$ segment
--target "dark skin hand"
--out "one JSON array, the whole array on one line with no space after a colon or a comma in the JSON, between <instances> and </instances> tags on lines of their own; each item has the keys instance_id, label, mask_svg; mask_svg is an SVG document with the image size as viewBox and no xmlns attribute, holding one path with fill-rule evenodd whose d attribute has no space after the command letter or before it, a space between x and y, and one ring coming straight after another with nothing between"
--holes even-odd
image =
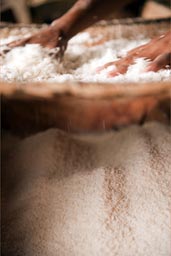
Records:
<instances>
[{"instance_id":1,"label":"dark skin hand","mask_svg":"<svg viewBox=\"0 0 171 256\"><path fill-rule=\"evenodd\" d=\"M39 32L30 37L26 38L16 41L9 43L8 46L9 47L11 48L19 46L23 46L27 44L40 44L44 47L46 47L50 49L54 48L59 47L60 50L58 54L58 57L62 58L67 46L67 39L66 41L64 36L63 38L63 33L61 28L59 26L59 28L51 26L47 27L48 28L43 29Z\"/></svg>"},{"instance_id":2,"label":"dark skin hand","mask_svg":"<svg viewBox=\"0 0 171 256\"><path fill-rule=\"evenodd\" d=\"M128 3L132 2L132 0L125 0L121 1L111 0L106 0L105 2L101 0L78 0L68 12L58 19L54 21L48 28L43 29L39 32L27 38L21 40L15 41L7 45L12 48L19 46L23 46L26 44L39 44L45 47L52 48L59 47L60 49L61 57L64 52L67 46L68 40L81 31L85 29L101 19L106 19L110 13L114 10L120 10ZM133 0L136 1L138 0Z\"/></svg>"},{"instance_id":3,"label":"dark skin hand","mask_svg":"<svg viewBox=\"0 0 171 256\"><path fill-rule=\"evenodd\" d=\"M110 14L114 10L120 11L123 7L132 2L136 2L138 0L124 0L120 1L114 0L78 0L70 10L60 18L56 20L48 27L28 38L10 43L8 46L11 47L22 46L26 44L40 44L44 47L52 48L59 47L59 57L62 57L67 46L67 41L79 32L85 29L101 19L106 19ZM171 49L171 32L169 32L163 37L159 37L152 40L146 44L129 51L126 57L121 59L117 61L108 63L99 69L99 71L109 66L115 65L118 68L114 71L109 73L109 76L114 76L125 73L130 65L133 64L135 59L138 58L143 57L152 61L148 67L146 71L157 71L167 65L170 65Z\"/></svg>"},{"instance_id":4,"label":"dark skin hand","mask_svg":"<svg viewBox=\"0 0 171 256\"><path fill-rule=\"evenodd\" d=\"M165 34L166 35L159 36L153 39L148 43L140 46L128 52L126 56L117 61L112 62L108 63L101 67L96 70L99 72L104 69L110 66L113 66L117 68L107 74L111 77L116 76L119 74L123 74L127 72L129 66L133 64L134 64L136 58L143 58L147 59L151 61L146 70L144 71L155 71L155 72L161 69L171 65L171 31L170 31Z\"/></svg>"}]
</instances>

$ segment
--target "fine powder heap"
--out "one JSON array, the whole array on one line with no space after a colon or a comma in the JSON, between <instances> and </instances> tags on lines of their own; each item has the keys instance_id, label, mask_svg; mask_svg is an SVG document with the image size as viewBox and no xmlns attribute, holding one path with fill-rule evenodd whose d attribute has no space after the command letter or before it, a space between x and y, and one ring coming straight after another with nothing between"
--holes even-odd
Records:
<instances>
[{"instance_id":1,"label":"fine powder heap","mask_svg":"<svg viewBox=\"0 0 171 256\"><path fill-rule=\"evenodd\" d=\"M71 135L55 129L50 129L19 141L4 141L5 145L9 146L8 153L2 164L5 186L3 205L2 231L4 255L51 256L140 256L171 256L170 238L171 228L170 222L171 218L170 208L171 202L170 184L171 180L171 139L169 127L154 122L140 127L136 126L130 126L118 132L114 131L109 133L97 134Z\"/></svg>"},{"instance_id":2,"label":"fine powder heap","mask_svg":"<svg viewBox=\"0 0 171 256\"><path fill-rule=\"evenodd\" d=\"M137 59L134 64L129 67L127 72L123 75L121 74L115 77L108 77L108 72L115 67L110 67L98 73L97 68L109 62L114 61L126 55L127 51L148 42L151 39L141 39L137 40L119 39L111 40L99 45L87 46L87 43L93 43L93 40L88 32L84 32L79 34L69 41L68 47L61 64L55 56L55 49L51 50L44 48L37 44L29 44L23 47L16 47L5 54L0 56L0 63L1 67L0 74L0 80L8 82L20 82L24 83L31 82L64 82L69 81L92 82L106 82L110 83L117 82L140 82L166 81L171 80L171 70L161 70L157 72L143 72L149 63L149 61L142 58ZM0 45L4 45L4 44L14 40L19 39L19 37L10 37L6 39L1 39Z\"/></svg>"}]
</instances>

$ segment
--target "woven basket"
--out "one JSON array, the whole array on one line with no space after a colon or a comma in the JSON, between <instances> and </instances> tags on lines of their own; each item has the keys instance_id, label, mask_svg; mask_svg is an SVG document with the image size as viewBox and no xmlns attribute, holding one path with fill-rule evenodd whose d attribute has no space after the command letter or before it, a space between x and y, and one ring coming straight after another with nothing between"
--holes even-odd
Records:
<instances>
[{"instance_id":1,"label":"woven basket","mask_svg":"<svg viewBox=\"0 0 171 256\"><path fill-rule=\"evenodd\" d=\"M70 132L87 132L117 129L133 124L141 124L150 120L154 120L170 124L171 82L135 83L116 84L98 83L65 83L61 84L41 83L31 83L24 86L21 84L15 83L11 84L0 82L2 123L2 127L20 135L26 135L54 127ZM152 37L164 32L170 29L170 19L156 20L127 19L125 20L115 20L109 23L102 22L90 28L89 31L92 36L98 33L103 35L104 40L119 38L131 38L136 39L137 36ZM34 32L41 27L35 25L27 26L20 26L1 24L0 37L5 37L11 34L24 33L29 30Z\"/></svg>"}]
</instances>

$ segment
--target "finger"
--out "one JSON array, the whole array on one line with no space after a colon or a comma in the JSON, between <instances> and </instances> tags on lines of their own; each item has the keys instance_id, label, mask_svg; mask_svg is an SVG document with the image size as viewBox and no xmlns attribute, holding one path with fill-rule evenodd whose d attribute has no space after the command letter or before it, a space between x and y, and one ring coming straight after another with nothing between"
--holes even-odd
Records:
<instances>
[{"instance_id":1,"label":"finger","mask_svg":"<svg viewBox=\"0 0 171 256\"><path fill-rule=\"evenodd\" d=\"M58 42L58 44L54 46L58 48L55 49L58 49L58 52L56 56L60 62L62 62L64 54L66 50L68 42L67 40L63 40L61 36L61 40L59 37Z\"/></svg>"},{"instance_id":2,"label":"finger","mask_svg":"<svg viewBox=\"0 0 171 256\"><path fill-rule=\"evenodd\" d=\"M156 59L153 59L155 60L151 63L150 63L145 71L147 72L152 71L156 72L161 69L166 67L167 65L171 66L171 53L167 53L159 55Z\"/></svg>"},{"instance_id":3,"label":"finger","mask_svg":"<svg viewBox=\"0 0 171 256\"><path fill-rule=\"evenodd\" d=\"M117 64L117 62L109 62L104 65L97 68L96 71L98 73L105 69L106 69L111 66L115 67Z\"/></svg>"},{"instance_id":4,"label":"finger","mask_svg":"<svg viewBox=\"0 0 171 256\"><path fill-rule=\"evenodd\" d=\"M3 56L8 53L11 49L6 47L7 48L0 49L0 56Z\"/></svg>"},{"instance_id":5,"label":"finger","mask_svg":"<svg viewBox=\"0 0 171 256\"><path fill-rule=\"evenodd\" d=\"M132 56L125 56L127 57L123 58L116 63L115 62L116 68L116 69L109 72L108 75L109 77L113 77L118 75L121 74L125 74L127 71L130 65L132 65L134 62L134 57Z\"/></svg>"},{"instance_id":6,"label":"finger","mask_svg":"<svg viewBox=\"0 0 171 256\"><path fill-rule=\"evenodd\" d=\"M55 56L57 60L61 63L63 60L65 50L61 48L57 48L58 50L57 52L56 50L56 55Z\"/></svg>"},{"instance_id":7,"label":"finger","mask_svg":"<svg viewBox=\"0 0 171 256\"><path fill-rule=\"evenodd\" d=\"M109 74L107 75L109 78L117 76L121 74L121 73L116 70L115 71L111 71L107 73Z\"/></svg>"},{"instance_id":8,"label":"finger","mask_svg":"<svg viewBox=\"0 0 171 256\"><path fill-rule=\"evenodd\" d=\"M20 46L24 46L29 40L29 38L25 39L20 39L12 42L6 45L9 47L12 48Z\"/></svg>"},{"instance_id":9,"label":"finger","mask_svg":"<svg viewBox=\"0 0 171 256\"><path fill-rule=\"evenodd\" d=\"M1 47L0 52L0 56L4 56L2 55L9 53L7 52L11 51L12 48L20 46L24 46L26 44L25 40L18 40L14 41L10 43L3 45L0 46Z\"/></svg>"},{"instance_id":10,"label":"finger","mask_svg":"<svg viewBox=\"0 0 171 256\"><path fill-rule=\"evenodd\" d=\"M108 75L109 77L113 77L117 76L121 74L125 74L127 72L129 65L130 64L121 64L121 65L116 68L118 69L109 72Z\"/></svg>"}]
</instances>

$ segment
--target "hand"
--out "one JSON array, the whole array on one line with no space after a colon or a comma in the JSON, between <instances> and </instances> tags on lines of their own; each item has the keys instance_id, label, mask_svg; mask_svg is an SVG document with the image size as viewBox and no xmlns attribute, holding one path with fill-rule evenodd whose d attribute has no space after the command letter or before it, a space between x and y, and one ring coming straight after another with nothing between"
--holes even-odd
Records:
<instances>
[{"instance_id":1,"label":"hand","mask_svg":"<svg viewBox=\"0 0 171 256\"><path fill-rule=\"evenodd\" d=\"M116 67L115 69L107 74L111 77L126 73L130 65L134 64L135 59L140 58L142 58L149 59L151 62L147 67L145 71L147 72L149 71L153 71L155 72L161 69L166 67L167 65L171 66L171 33L170 31L165 34L161 36L159 36L155 38L148 43L133 49L127 53L126 57L121 58L120 60L108 63L101 67L99 67L97 71L99 72L104 69L110 67L108 66L112 66Z\"/></svg>"},{"instance_id":2,"label":"hand","mask_svg":"<svg viewBox=\"0 0 171 256\"><path fill-rule=\"evenodd\" d=\"M15 41L12 42L7 45L10 48L8 49L20 46L23 46L27 44L39 44L43 46L51 49L52 48L59 47L58 57L62 57L67 46L67 40L62 30L59 26L55 25L55 26L52 25L50 26L31 36L30 37Z\"/></svg>"}]
</instances>

